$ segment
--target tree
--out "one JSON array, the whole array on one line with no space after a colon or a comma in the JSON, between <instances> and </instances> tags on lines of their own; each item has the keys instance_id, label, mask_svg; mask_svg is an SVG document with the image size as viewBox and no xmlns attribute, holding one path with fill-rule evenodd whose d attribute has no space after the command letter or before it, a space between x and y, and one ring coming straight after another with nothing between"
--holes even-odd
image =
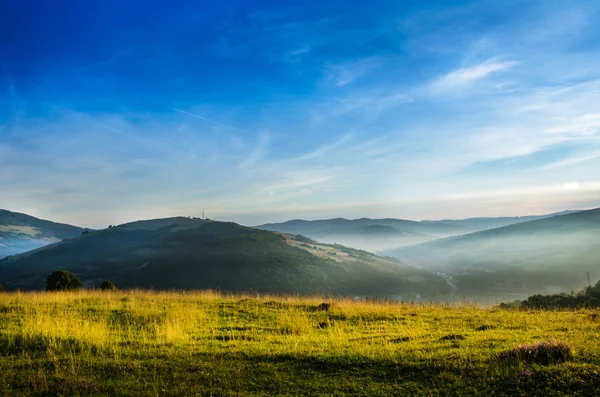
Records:
<instances>
[{"instance_id":1,"label":"tree","mask_svg":"<svg viewBox=\"0 0 600 397\"><path fill-rule=\"evenodd\" d=\"M83 285L80 279L71 273L67 271L59 270L60 271L55 271L50 274L47 279L47 291L70 291L80 289Z\"/></svg>"},{"instance_id":2,"label":"tree","mask_svg":"<svg viewBox=\"0 0 600 397\"><path fill-rule=\"evenodd\" d=\"M0 285L0 293L4 291L4 289L1 283Z\"/></svg>"},{"instance_id":3,"label":"tree","mask_svg":"<svg viewBox=\"0 0 600 397\"><path fill-rule=\"evenodd\" d=\"M103 291L116 291L117 289L113 283L109 280L105 280L107 281L102 282L101 286L100 284L100 289Z\"/></svg>"}]
</instances>

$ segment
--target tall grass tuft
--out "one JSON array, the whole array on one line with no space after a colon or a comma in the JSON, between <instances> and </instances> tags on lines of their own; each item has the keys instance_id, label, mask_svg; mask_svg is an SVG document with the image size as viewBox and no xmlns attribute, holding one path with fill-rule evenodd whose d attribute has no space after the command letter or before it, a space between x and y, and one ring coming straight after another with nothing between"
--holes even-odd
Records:
<instances>
[{"instance_id":1,"label":"tall grass tuft","mask_svg":"<svg viewBox=\"0 0 600 397\"><path fill-rule=\"evenodd\" d=\"M515 360L522 363L531 364L538 364L547 365L569 361L572 357L572 346L568 343L555 340L551 340L549 341L542 341L531 344L523 344L511 350L501 353L501 358Z\"/></svg>"}]
</instances>

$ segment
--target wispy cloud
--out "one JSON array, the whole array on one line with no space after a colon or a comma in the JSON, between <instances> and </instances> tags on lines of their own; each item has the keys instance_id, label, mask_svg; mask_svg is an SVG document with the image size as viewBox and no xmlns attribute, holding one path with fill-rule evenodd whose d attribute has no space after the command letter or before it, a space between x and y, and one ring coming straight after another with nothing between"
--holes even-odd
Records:
<instances>
[{"instance_id":1,"label":"wispy cloud","mask_svg":"<svg viewBox=\"0 0 600 397\"><path fill-rule=\"evenodd\" d=\"M321 145L308 153L302 155L296 158L292 159L292 161L302 161L316 159L331 153L331 152L340 147L346 143L351 139L353 135L352 132L344 135L339 139L335 142Z\"/></svg>"},{"instance_id":2,"label":"wispy cloud","mask_svg":"<svg viewBox=\"0 0 600 397\"><path fill-rule=\"evenodd\" d=\"M504 61L500 62L496 61L487 61L474 66L466 67L454 70L437 79L429 85L430 89L436 92L444 92L459 88L485 78L490 74L508 70L519 63L515 61Z\"/></svg>"},{"instance_id":3,"label":"wispy cloud","mask_svg":"<svg viewBox=\"0 0 600 397\"><path fill-rule=\"evenodd\" d=\"M555 2L515 0L519 13L491 1L475 1L407 8L403 1L351 6L335 3L314 7L280 8L277 4L263 10L256 4L227 8L220 20L198 24L196 11L183 16L163 42L174 44L148 59L145 43L135 43L138 33L129 36L125 47L111 41L126 56L113 58L101 65L115 80L98 79L97 70L72 65L68 81L46 68L39 69L39 89L26 91L30 81L11 76L10 90L0 95L0 151L0 203L10 208L83 225L96 226L145 217L193 214L202 206L222 217L256 224L276 218L347 216L441 217L449 215L520 214L573 207L593 202L600 164L600 58L595 44L600 33L595 2ZM179 104L169 112L154 112L166 103ZM38 60L16 60L10 64L39 65ZM136 70L136 78L121 78L122 70ZM181 37L203 37L192 47ZM60 93L43 89L62 83ZM562 188L575 182L579 189Z\"/></svg>"},{"instance_id":4,"label":"wispy cloud","mask_svg":"<svg viewBox=\"0 0 600 397\"><path fill-rule=\"evenodd\" d=\"M219 126L228 128L230 129L239 130L238 128L228 125L219 122L202 116L179 109L175 108L172 109L183 114L200 119Z\"/></svg>"},{"instance_id":5,"label":"wispy cloud","mask_svg":"<svg viewBox=\"0 0 600 397\"><path fill-rule=\"evenodd\" d=\"M344 86L350 84L375 69L384 62L384 56L376 55L360 59L335 63L326 64L326 71L327 79L333 82L334 85L339 86Z\"/></svg>"},{"instance_id":6,"label":"wispy cloud","mask_svg":"<svg viewBox=\"0 0 600 397\"><path fill-rule=\"evenodd\" d=\"M253 150L239 163L238 168L246 168L260 161L268 152L268 146L270 141L270 137L268 133L263 132L259 134L257 142Z\"/></svg>"}]
</instances>

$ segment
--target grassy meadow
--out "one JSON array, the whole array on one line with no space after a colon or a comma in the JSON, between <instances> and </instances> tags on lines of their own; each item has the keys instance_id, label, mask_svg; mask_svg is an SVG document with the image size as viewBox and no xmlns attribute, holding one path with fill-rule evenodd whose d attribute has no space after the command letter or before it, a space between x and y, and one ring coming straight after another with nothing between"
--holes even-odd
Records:
<instances>
[{"instance_id":1,"label":"grassy meadow","mask_svg":"<svg viewBox=\"0 0 600 397\"><path fill-rule=\"evenodd\" d=\"M92 292L54 293L0 293L0 395L102 395L119 396L222 395L385 396L389 395L418 396L549 396L568 395L592 396L600 394L600 311L522 311L470 305L406 304L311 298L241 295L229 296L211 292L163 292L128 291L112 293ZM562 341L572 345L573 355L570 361L545 365L502 358L502 354L522 344L550 340ZM329 312L317 309L320 302L332 302Z\"/></svg>"}]
</instances>

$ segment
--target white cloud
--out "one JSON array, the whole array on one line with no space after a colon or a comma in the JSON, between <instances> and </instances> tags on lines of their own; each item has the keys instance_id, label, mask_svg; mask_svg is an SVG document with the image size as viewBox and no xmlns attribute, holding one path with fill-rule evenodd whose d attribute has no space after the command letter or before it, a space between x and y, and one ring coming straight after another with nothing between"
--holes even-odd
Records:
<instances>
[{"instance_id":1,"label":"white cloud","mask_svg":"<svg viewBox=\"0 0 600 397\"><path fill-rule=\"evenodd\" d=\"M429 89L438 92L443 92L462 87L484 78L489 75L496 72L505 71L515 66L519 62L511 61L498 62L489 60L478 65L454 70L439 78L429 85Z\"/></svg>"}]
</instances>

